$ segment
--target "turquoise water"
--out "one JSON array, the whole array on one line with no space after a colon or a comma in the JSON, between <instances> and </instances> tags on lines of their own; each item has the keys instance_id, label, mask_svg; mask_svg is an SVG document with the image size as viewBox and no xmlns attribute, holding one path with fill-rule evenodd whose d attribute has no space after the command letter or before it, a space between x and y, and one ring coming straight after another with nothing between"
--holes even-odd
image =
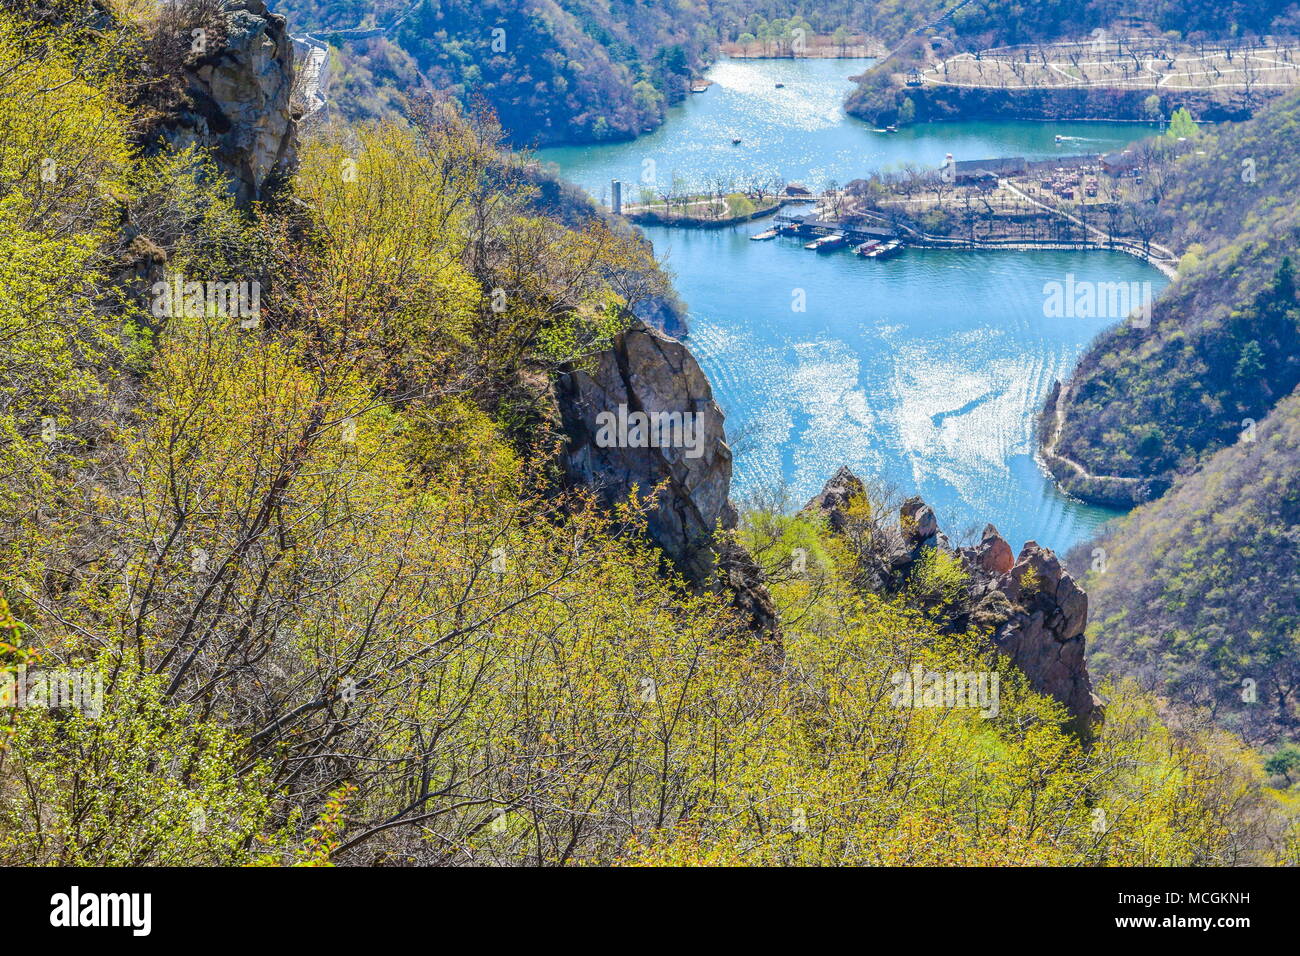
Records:
<instances>
[{"instance_id":1,"label":"turquoise water","mask_svg":"<svg viewBox=\"0 0 1300 956\"><path fill-rule=\"evenodd\" d=\"M690 345L712 381L736 455L733 498L785 486L792 505L807 501L841 464L904 495L920 494L934 507L945 530L954 537L993 522L1015 547L1031 539L1062 552L1084 539L1115 512L1086 505L1059 492L1034 455L1034 417L1053 381L1065 378L1089 341L1115 319L1051 319L1044 315L1044 284L1051 281L1150 282L1154 294L1166 284L1158 271L1123 253L910 250L888 261L861 260L846 251L819 255L790 239L751 243L747 238L764 224L714 231L646 229L690 309ZM965 123L932 125L889 136L874 133L839 110L845 85L837 80L863 67L846 61L724 61L709 75L719 83L676 111L663 130L634 143L548 150L545 155L596 195L609 178L631 178L645 156L658 157L657 168L703 177L761 160L772 163L784 178L820 185L823 177L846 181L892 161L940 161L945 152L972 157L1051 154L1055 135L1088 136L1086 151L1107 148L1143 134L1141 128L1124 124ZM736 129L753 153L736 157L716 140Z\"/></svg>"},{"instance_id":2,"label":"turquoise water","mask_svg":"<svg viewBox=\"0 0 1300 956\"><path fill-rule=\"evenodd\" d=\"M704 368L727 415L727 431L737 456L733 498L786 484L794 503L802 504L842 463L905 494L921 494L935 509L945 530L954 535L992 523L1017 546L1030 539L1064 552L1115 512L1086 505L1061 493L1035 459L1034 417L1053 381L1066 378L1085 345L1113 320L1046 318L1043 285L1051 281L1151 281L1153 294L1165 285L1162 277L1143 262L1119 253L910 250L888 261L863 260L847 252L819 254L806 251L798 240L748 241L753 227L719 231L647 230L691 305L690 346ZM807 311L794 311L796 290L802 290Z\"/></svg>"},{"instance_id":3,"label":"turquoise water","mask_svg":"<svg viewBox=\"0 0 1300 956\"><path fill-rule=\"evenodd\" d=\"M566 178L586 188L595 198L607 202L611 178L628 183L627 201L636 201L639 188L672 183L675 177L685 186L704 186L715 174L742 180L755 174L766 174L820 188L832 181L842 184L876 170L907 162L938 167L950 151L959 160L1018 155L1032 158L1105 152L1150 132L1147 127L1129 123L954 122L907 127L895 134L878 133L842 111L843 100L853 86L848 77L861 73L874 61L865 59L838 60L723 60L708 72L713 85L670 111L667 122L655 132L629 142L591 146L567 146L540 150L539 158L558 164Z\"/></svg>"}]
</instances>

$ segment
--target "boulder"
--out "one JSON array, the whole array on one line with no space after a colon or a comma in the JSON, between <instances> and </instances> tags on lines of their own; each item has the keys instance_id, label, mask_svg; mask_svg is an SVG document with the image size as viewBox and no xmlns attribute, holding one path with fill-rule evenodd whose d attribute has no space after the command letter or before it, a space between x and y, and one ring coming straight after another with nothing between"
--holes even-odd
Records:
<instances>
[{"instance_id":1,"label":"boulder","mask_svg":"<svg viewBox=\"0 0 1300 956\"><path fill-rule=\"evenodd\" d=\"M907 542L915 547L933 546L939 530L937 519L932 509L919 497L913 496L905 501L900 510L900 527Z\"/></svg>"},{"instance_id":2,"label":"boulder","mask_svg":"<svg viewBox=\"0 0 1300 956\"><path fill-rule=\"evenodd\" d=\"M979 545L967 551L967 560L989 575L1000 575L1010 571L1015 562L1013 551L1008 543L1000 535L992 524L988 524L985 528Z\"/></svg>"}]
</instances>

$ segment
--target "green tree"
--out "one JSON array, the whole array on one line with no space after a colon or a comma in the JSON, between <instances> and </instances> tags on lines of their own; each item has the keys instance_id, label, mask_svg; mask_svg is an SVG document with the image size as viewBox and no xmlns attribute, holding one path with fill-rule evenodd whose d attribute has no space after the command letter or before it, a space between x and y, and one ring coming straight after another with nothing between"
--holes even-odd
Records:
<instances>
[{"instance_id":1,"label":"green tree","mask_svg":"<svg viewBox=\"0 0 1300 956\"><path fill-rule=\"evenodd\" d=\"M1168 128L1165 134L1169 139L1192 138L1198 135L1199 130L1190 112L1184 107L1179 107L1171 116Z\"/></svg>"},{"instance_id":2,"label":"green tree","mask_svg":"<svg viewBox=\"0 0 1300 956\"><path fill-rule=\"evenodd\" d=\"M1293 744L1286 744L1269 757L1265 763L1264 767L1267 773L1284 776L1288 784L1292 783L1292 774L1300 770L1300 748Z\"/></svg>"}]
</instances>

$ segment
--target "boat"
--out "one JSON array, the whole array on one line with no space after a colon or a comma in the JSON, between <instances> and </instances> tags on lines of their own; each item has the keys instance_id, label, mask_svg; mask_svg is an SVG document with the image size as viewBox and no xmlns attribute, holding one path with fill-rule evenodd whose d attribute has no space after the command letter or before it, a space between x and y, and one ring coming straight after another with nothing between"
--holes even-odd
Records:
<instances>
[{"instance_id":1,"label":"boat","mask_svg":"<svg viewBox=\"0 0 1300 956\"><path fill-rule=\"evenodd\" d=\"M1059 144L1060 143L1064 142L1064 137L1059 134L1055 136L1055 142Z\"/></svg>"},{"instance_id":2,"label":"boat","mask_svg":"<svg viewBox=\"0 0 1300 956\"><path fill-rule=\"evenodd\" d=\"M742 143L742 139L738 137L733 137L731 141L733 145L739 145Z\"/></svg>"},{"instance_id":3,"label":"boat","mask_svg":"<svg viewBox=\"0 0 1300 956\"><path fill-rule=\"evenodd\" d=\"M776 84L775 82L775 88L780 89L785 88L785 84L781 82L777 82Z\"/></svg>"},{"instance_id":4,"label":"boat","mask_svg":"<svg viewBox=\"0 0 1300 956\"><path fill-rule=\"evenodd\" d=\"M895 125L891 124L885 128L885 133L897 133L899 128Z\"/></svg>"},{"instance_id":5,"label":"boat","mask_svg":"<svg viewBox=\"0 0 1300 956\"><path fill-rule=\"evenodd\" d=\"M775 228L770 228L756 234L750 236L749 238L754 241L764 241L776 238L778 234L778 230Z\"/></svg>"},{"instance_id":6,"label":"boat","mask_svg":"<svg viewBox=\"0 0 1300 956\"><path fill-rule=\"evenodd\" d=\"M863 245L872 247L858 254L866 258L879 259L889 258L903 250L903 244L900 240L895 239L882 243L867 243Z\"/></svg>"},{"instance_id":7,"label":"boat","mask_svg":"<svg viewBox=\"0 0 1300 956\"><path fill-rule=\"evenodd\" d=\"M878 249L881 245L880 240L870 240L857 246L854 251L857 256L868 257L873 255L873 250Z\"/></svg>"},{"instance_id":8,"label":"boat","mask_svg":"<svg viewBox=\"0 0 1300 956\"><path fill-rule=\"evenodd\" d=\"M810 242L805 245L805 249L812 250L820 253L842 248L847 242L846 236L836 233L827 236L823 236Z\"/></svg>"}]
</instances>

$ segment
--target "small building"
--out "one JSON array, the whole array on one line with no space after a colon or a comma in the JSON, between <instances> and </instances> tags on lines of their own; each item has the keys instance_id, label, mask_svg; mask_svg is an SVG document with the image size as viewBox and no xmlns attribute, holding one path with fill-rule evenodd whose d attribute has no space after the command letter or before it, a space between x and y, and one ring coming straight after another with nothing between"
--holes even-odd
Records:
<instances>
[{"instance_id":1,"label":"small building","mask_svg":"<svg viewBox=\"0 0 1300 956\"><path fill-rule=\"evenodd\" d=\"M953 179L958 185L996 183L999 178L1023 175L1027 169L1026 160L1022 157L1008 157L1004 158L953 162Z\"/></svg>"},{"instance_id":2,"label":"small building","mask_svg":"<svg viewBox=\"0 0 1300 956\"><path fill-rule=\"evenodd\" d=\"M1125 150L1121 152L1111 152L1101 156L1101 165L1104 172L1113 177L1118 177L1133 174L1140 164L1137 156L1130 150Z\"/></svg>"},{"instance_id":3,"label":"small building","mask_svg":"<svg viewBox=\"0 0 1300 956\"><path fill-rule=\"evenodd\" d=\"M845 231L857 242L876 240L881 242L896 238L897 234L895 230L885 227L853 223L848 225Z\"/></svg>"}]
</instances>

